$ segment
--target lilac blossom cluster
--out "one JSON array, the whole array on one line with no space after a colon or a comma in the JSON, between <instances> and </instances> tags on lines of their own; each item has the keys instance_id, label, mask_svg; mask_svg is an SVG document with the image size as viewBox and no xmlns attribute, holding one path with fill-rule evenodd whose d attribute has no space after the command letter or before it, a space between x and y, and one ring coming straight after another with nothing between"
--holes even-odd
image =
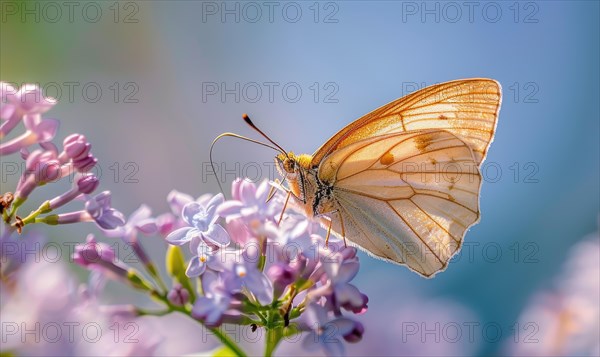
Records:
<instances>
[{"instance_id":1,"label":"lilac blossom cluster","mask_svg":"<svg viewBox=\"0 0 600 357\"><path fill-rule=\"evenodd\" d=\"M271 187L266 180L257 186L246 180L236 180L232 187L232 200L225 201L222 195L205 195L196 200L189 196L173 191L168 197L174 212L179 212L177 227L165 239L174 246L188 245L192 256L185 270L185 276L179 276L187 286L187 279L199 277L202 294L194 298L195 290L191 289L184 295L173 293L179 303L195 298L190 314L208 326L216 327L223 323L251 325L253 329L265 327L267 334L267 352L271 353L282 338L305 332L303 346L309 350L322 347L328 355L338 355L344 352L342 341L359 342L364 332L362 324L344 316L341 312L360 313L366 312L368 298L350 283L359 270L357 250L339 241L326 242L318 223L310 222L305 216L289 211L279 220L283 208L282 195L278 194L269 199Z\"/></svg>"},{"instance_id":2,"label":"lilac blossom cluster","mask_svg":"<svg viewBox=\"0 0 600 357\"><path fill-rule=\"evenodd\" d=\"M0 81L0 155L19 154L24 163L24 169L13 192L1 192L0 279L3 302L0 306L4 315L24 292L31 291L31 284L20 281L25 278L34 281L29 271L44 271L47 281L60 285L65 270L47 267L36 269L19 254L6 255L5 243L20 242L19 249L27 250L44 239L28 230L34 224L58 225L93 221L108 237L118 238L132 249L144 269L140 271L119 258L113 246L101 242L91 234L75 248L71 261L90 271L90 281L77 295L64 293L55 300L62 310L57 316L73 316L84 321L87 317L78 313L90 307L99 313L96 317L107 323L119 320L135 321L148 316L164 317L174 312L183 313L212 331L230 354L245 355L244 351L218 327L225 323L266 330L265 355L271 355L283 338L302 334L302 346L309 352L321 347L327 355L338 355L344 352L343 340L352 343L360 341L364 332L363 324L348 317L347 313L358 314L366 312L368 298L350 283L359 270L357 251L338 240L325 238L321 225L283 205L284 194L265 181L257 185L246 180L236 180L232 187L232 200L225 201L223 194L201 196L197 199L174 190L166 198L173 211L154 217L149 207L142 205L127 218L111 205L111 195L108 190L92 196L99 185L99 179L89 171L98 163L91 151L91 145L81 133L67 136L59 148L54 143L59 121L42 116L57 103L54 99L44 97L39 88L31 84L18 89ZM97 300L108 280L117 281L146 294L164 309L148 310L130 304L103 306ZM172 283L165 283L156 264L145 251L139 239L139 235L162 236L166 242L165 266ZM72 187L62 194L34 204L36 209L25 215L19 214L35 189L62 180L72 180ZM153 354L159 345L156 339L148 338L136 347L118 354ZM31 345L20 345L16 339L10 343L10 350L37 354L45 348L31 349ZM83 208L78 211L59 213L54 211L73 201L83 201ZM62 352L80 350L69 342ZM186 244L191 253L187 262L182 248ZM15 133L21 122L25 133Z\"/></svg>"},{"instance_id":3,"label":"lilac blossom cluster","mask_svg":"<svg viewBox=\"0 0 600 357\"><path fill-rule=\"evenodd\" d=\"M18 90L7 83L0 82L0 118L2 122L0 126L0 156L18 153L25 162L25 167L13 192L3 192L0 201L3 222L1 239L5 239L16 230L20 232L25 225L36 223L44 223L52 225L92 221L104 229L113 229L124 224L123 214L111 207L111 193L106 191L94 196L90 196L98 187L99 179L89 171L96 165L97 159L90 153L91 145L82 134L73 134L64 138L61 150L53 143L59 124L58 120L45 118L43 115L57 103L54 99L43 96L40 89L34 85L24 85ZM62 194L42 202L37 209L22 218L17 214L19 209L27 200L35 189L50 183L58 182L63 179L72 180L72 187ZM76 199L83 199L85 203L83 210L59 214L48 214ZM21 122L26 132L19 135L14 132Z\"/></svg>"}]
</instances>

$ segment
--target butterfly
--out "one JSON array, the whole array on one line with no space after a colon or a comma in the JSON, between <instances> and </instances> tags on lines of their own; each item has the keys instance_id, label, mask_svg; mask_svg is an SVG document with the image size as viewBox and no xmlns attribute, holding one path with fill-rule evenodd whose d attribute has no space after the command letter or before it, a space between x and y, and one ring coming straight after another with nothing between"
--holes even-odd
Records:
<instances>
[{"instance_id":1,"label":"butterfly","mask_svg":"<svg viewBox=\"0 0 600 357\"><path fill-rule=\"evenodd\" d=\"M479 198L482 179L480 168L494 137L501 100L501 85L492 79L474 78L447 82L430 86L386 104L351 123L333 136L312 155L288 153L265 135L245 116L246 122L273 143L281 153L275 159L279 171L287 182L288 197L310 217L316 218L333 233L377 258L403 265L423 276L430 277L446 268L450 259L460 250L465 234L480 218Z\"/></svg>"}]
</instances>

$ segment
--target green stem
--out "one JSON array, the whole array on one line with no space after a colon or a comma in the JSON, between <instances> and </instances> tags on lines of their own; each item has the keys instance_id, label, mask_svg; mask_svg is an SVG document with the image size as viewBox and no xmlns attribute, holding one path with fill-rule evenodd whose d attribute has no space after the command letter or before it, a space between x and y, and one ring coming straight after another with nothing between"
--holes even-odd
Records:
<instances>
[{"instance_id":1,"label":"green stem","mask_svg":"<svg viewBox=\"0 0 600 357\"><path fill-rule=\"evenodd\" d=\"M267 328L266 344L264 357L271 357L280 340L282 335L282 331L281 327L274 327L270 328Z\"/></svg>"},{"instance_id":2,"label":"green stem","mask_svg":"<svg viewBox=\"0 0 600 357\"><path fill-rule=\"evenodd\" d=\"M51 211L50 207L50 203L49 201L45 201L37 210L33 211L26 217L22 219L24 225L28 224L33 223L38 216L43 213L47 213ZM16 209L13 210L16 211Z\"/></svg>"},{"instance_id":3,"label":"green stem","mask_svg":"<svg viewBox=\"0 0 600 357\"><path fill-rule=\"evenodd\" d=\"M246 355L243 350L241 350L239 346L225 334L221 332L218 328L209 328L212 333L228 348L233 352L234 352L236 356L241 357L246 357Z\"/></svg>"},{"instance_id":4,"label":"green stem","mask_svg":"<svg viewBox=\"0 0 600 357\"><path fill-rule=\"evenodd\" d=\"M172 312L174 312L170 309L159 311L152 311L139 308L136 308L136 312L137 316L164 316Z\"/></svg>"},{"instance_id":5,"label":"green stem","mask_svg":"<svg viewBox=\"0 0 600 357\"><path fill-rule=\"evenodd\" d=\"M239 357L246 357L246 355L242 349L228 336L219 330L219 328L213 328L205 326L201 321L196 320L201 324L206 327L228 348ZM166 295L160 294L153 294L153 296L164 303L169 308L169 312L178 311L183 313L191 317L191 313L190 309L182 306L175 306L167 299Z\"/></svg>"}]
</instances>

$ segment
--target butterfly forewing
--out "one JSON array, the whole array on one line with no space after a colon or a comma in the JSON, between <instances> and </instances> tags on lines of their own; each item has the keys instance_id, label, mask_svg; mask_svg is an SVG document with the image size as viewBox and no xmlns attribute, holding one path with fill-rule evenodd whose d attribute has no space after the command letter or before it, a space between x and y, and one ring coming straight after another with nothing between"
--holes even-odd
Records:
<instances>
[{"instance_id":1,"label":"butterfly forewing","mask_svg":"<svg viewBox=\"0 0 600 357\"><path fill-rule=\"evenodd\" d=\"M324 159L319 167L318 179L333 187L331 198L338 203L336 208L344 223L346 238L378 257L408 266L424 276L430 276L444 268L454 253L459 249L466 230L479 219L478 197L481 179L472 148L460 138L447 130L429 130L420 130L377 136L355 142L333 152ZM333 231L341 234L341 221L333 220Z\"/></svg>"},{"instance_id":2,"label":"butterfly forewing","mask_svg":"<svg viewBox=\"0 0 600 357\"><path fill-rule=\"evenodd\" d=\"M396 100L381 107L355 121L340 131L329 140L313 155L312 166L318 166L325 157L331 153L358 141L380 135L426 129L444 129L460 137L473 151L475 162L479 165L484 159L490 144L493 139L499 109L501 101L501 91L499 83L490 79L467 79L443 83L431 86Z\"/></svg>"}]
</instances>

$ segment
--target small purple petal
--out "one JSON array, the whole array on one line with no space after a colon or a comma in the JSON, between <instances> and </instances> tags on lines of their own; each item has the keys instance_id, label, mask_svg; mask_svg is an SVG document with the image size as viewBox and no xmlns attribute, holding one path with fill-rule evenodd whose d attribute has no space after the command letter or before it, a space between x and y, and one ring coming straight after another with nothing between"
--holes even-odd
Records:
<instances>
[{"instance_id":1,"label":"small purple petal","mask_svg":"<svg viewBox=\"0 0 600 357\"><path fill-rule=\"evenodd\" d=\"M183 207L187 204L194 201L193 197L175 190L173 190L167 195L167 200L172 210L173 214L180 216L182 213Z\"/></svg>"},{"instance_id":2,"label":"small purple petal","mask_svg":"<svg viewBox=\"0 0 600 357\"><path fill-rule=\"evenodd\" d=\"M204 272L206 268L206 264L203 262L196 256L191 259L185 273L190 278L199 276Z\"/></svg>"},{"instance_id":3,"label":"small purple petal","mask_svg":"<svg viewBox=\"0 0 600 357\"><path fill-rule=\"evenodd\" d=\"M122 213L114 209L108 209L110 210L105 210L101 217L96 220L97 224L104 229L111 230L124 225L125 223L125 218Z\"/></svg>"},{"instance_id":4,"label":"small purple petal","mask_svg":"<svg viewBox=\"0 0 600 357\"><path fill-rule=\"evenodd\" d=\"M3 105L1 106L0 107L0 118L6 120L7 120L15 113L16 109L16 107L12 105Z\"/></svg>"},{"instance_id":5,"label":"small purple petal","mask_svg":"<svg viewBox=\"0 0 600 357\"><path fill-rule=\"evenodd\" d=\"M348 284L343 284L335 287L335 293L336 299L339 304L343 304L348 303L352 306L359 307L363 305L363 296L360 292L354 285Z\"/></svg>"},{"instance_id":6,"label":"small purple petal","mask_svg":"<svg viewBox=\"0 0 600 357\"><path fill-rule=\"evenodd\" d=\"M258 204L262 204L266 203L271 187L269 184L268 180L264 180L258 187L256 190L256 200Z\"/></svg>"},{"instance_id":7,"label":"small purple petal","mask_svg":"<svg viewBox=\"0 0 600 357\"><path fill-rule=\"evenodd\" d=\"M364 333L364 327L361 322L355 321L355 324L353 330L347 334L342 335L346 341L352 343L356 343L360 341L361 340Z\"/></svg>"},{"instance_id":8,"label":"small purple petal","mask_svg":"<svg viewBox=\"0 0 600 357\"><path fill-rule=\"evenodd\" d=\"M43 142L52 140L57 132L59 125L59 121L52 119L43 119L36 127L32 129L37 136L39 141Z\"/></svg>"},{"instance_id":9,"label":"small purple petal","mask_svg":"<svg viewBox=\"0 0 600 357\"><path fill-rule=\"evenodd\" d=\"M229 235L225 229L221 225L215 224L210 226L208 232L202 233L202 237L208 241L220 247L225 247L229 245L231 241Z\"/></svg>"},{"instance_id":10,"label":"small purple petal","mask_svg":"<svg viewBox=\"0 0 600 357\"><path fill-rule=\"evenodd\" d=\"M346 262L342 263L339 269L335 278L335 281L338 282L348 283L350 281L355 277L359 270L360 265L356 262Z\"/></svg>"},{"instance_id":11,"label":"small purple petal","mask_svg":"<svg viewBox=\"0 0 600 357\"><path fill-rule=\"evenodd\" d=\"M313 353L318 351L321 347L319 343L319 338L318 334L314 331L310 331L310 332L302 342L302 348L308 352L309 352Z\"/></svg>"},{"instance_id":12,"label":"small purple petal","mask_svg":"<svg viewBox=\"0 0 600 357\"><path fill-rule=\"evenodd\" d=\"M219 193L210 199L210 200L206 205L207 207L216 206L217 206L223 203L224 201L224 197L222 193Z\"/></svg>"},{"instance_id":13,"label":"small purple petal","mask_svg":"<svg viewBox=\"0 0 600 357\"><path fill-rule=\"evenodd\" d=\"M224 217L240 214L241 210L244 208L244 204L242 202L238 201L227 201L225 202L219 206L216 212L219 216Z\"/></svg>"},{"instance_id":14,"label":"small purple petal","mask_svg":"<svg viewBox=\"0 0 600 357\"><path fill-rule=\"evenodd\" d=\"M181 213L182 217L186 223L193 226L194 224L194 216L200 212L203 211L203 207L198 203L194 201L189 203L185 205Z\"/></svg>"},{"instance_id":15,"label":"small purple petal","mask_svg":"<svg viewBox=\"0 0 600 357\"><path fill-rule=\"evenodd\" d=\"M171 244L180 246L190 241L192 237L188 236L188 232L193 229L190 227L182 227L170 233L166 238L167 242Z\"/></svg>"},{"instance_id":16,"label":"small purple petal","mask_svg":"<svg viewBox=\"0 0 600 357\"><path fill-rule=\"evenodd\" d=\"M327 313L324 307L313 303L307 307L306 312L306 322L310 328L318 328L325 324L328 320Z\"/></svg>"},{"instance_id":17,"label":"small purple petal","mask_svg":"<svg viewBox=\"0 0 600 357\"><path fill-rule=\"evenodd\" d=\"M150 218L138 222L136 226L137 230L147 235L150 235L155 233L158 231L158 227L155 221L155 219Z\"/></svg>"},{"instance_id":18,"label":"small purple petal","mask_svg":"<svg viewBox=\"0 0 600 357\"><path fill-rule=\"evenodd\" d=\"M257 201L255 199L256 195L256 187L253 183L248 181L249 180L243 180L242 184L241 182L240 193L241 201L247 204L254 203Z\"/></svg>"},{"instance_id":19,"label":"small purple petal","mask_svg":"<svg viewBox=\"0 0 600 357\"><path fill-rule=\"evenodd\" d=\"M355 326L355 322L347 318L340 317L326 323L325 326L326 330L333 329L334 333L342 336L352 332Z\"/></svg>"},{"instance_id":20,"label":"small purple petal","mask_svg":"<svg viewBox=\"0 0 600 357\"><path fill-rule=\"evenodd\" d=\"M143 204L129 216L129 220L128 221L134 225L138 225L138 221L139 222L148 218L151 216L151 209L147 205Z\"/></svg>"}]
</instances>

